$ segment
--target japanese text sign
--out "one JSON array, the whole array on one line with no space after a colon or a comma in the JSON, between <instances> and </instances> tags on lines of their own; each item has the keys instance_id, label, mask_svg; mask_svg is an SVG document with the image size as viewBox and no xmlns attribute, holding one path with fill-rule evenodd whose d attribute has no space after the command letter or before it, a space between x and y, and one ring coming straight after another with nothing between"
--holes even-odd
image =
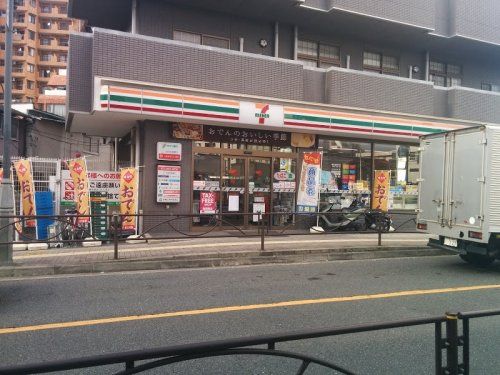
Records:
<instances>
[{"instance_id":1,"label":"japanese text sign","mask_svg":"<svg viewBox=\"0 0 500 375\"><path fill-rule=\"evenodd\" d=\"M75 198L77 214L79 215L90 215L90 205L89 182L87 171L86 160L83 158L76 159L68 160L68 165L71 177L73 181L74 185ZM79 223L86 223L90 222L90 217L79 217L78 220Z\"/></svg>"},{"instance_id":2,"label":"japanese text sign","mask_svg":"<svg viewBox=\"0 0 500 375\"><path fill-rule=\"evenodd\" d=\"M322 153L318 152L303 153L303 160L300 177L297 200L297 212L315 212L317 209L318 203L321 168Z\"/></svg>"},{"instance_id":3,"label":"japanese text sign","mask_svg":"<svg viewBox=\"0 0 500 375\"><path fill-rule=\"evenodd\" d=\"M388 205L390 185L390 171L384 170L375 170L373 186L373 190L372 209L380 210L386 212L388 209Z\"/></svg>"},{"instance_id":4,"label":"japanese text sign","mask_svg":"<svg viewBox=\"0 0 500 375\"><path fill-rule=\"evenodd\" d=\"M135 215L137 212L138 184L138 174L136 168L122 168L120 174L120 211L121 215ZM122 223L122 229L127 230L137 230L137 216L123 216Z\"/></svg>"},{"instance_id":5,"label":"japanese text sign","mask_svg":"<svg viewBox=\"0 0 500 375\"><path fill-rule=\"evenodd\" d=\"M180 166L175 166L157 165L157 203L180 203L180 190L181 168Z\"/></svg>"},{"instance_id":6,"label":"japanese text sign","mask_svg":"<svg viewBox=\"0 0 500 375\"><path fill-rule=\"evenodd\" d=\"M119 206L120 172L108 171L87 171L87 175L89 183L90 192L99 192L106 193L106 199L109 205ZM61 173L61 184L62 188L61 199L61 204L67 204L75 202L75 191L73 179L72 179L68 170L63 170Z\"/></svg>"},{"instance_id":7,"label":"japanese text sign","mask_svg":"<svg viewBox=\"0 0 500 375\"><path fill-rule=\"evenodd\" d=\"M180 161L182 154L182 146L180 143L162 142L157 142L157 160L170 161Z\"/></svg>"},{"instance_id":8,"label":"japanese text sign","mask_svg":"<svg viewBox=\"0 0 500 375\"><path fill-rule=\"evenodd\" d=\"M20 194L21 204L22 210L21 215L26 216L31 216L36 215L35 196L34 181L33 181L31 161L25 159L21 159L14 162L14 168L16 172L20 187ZM25 221L25 227L36 227L36 223L34 219Z\"/></svg>"}]
</instances>

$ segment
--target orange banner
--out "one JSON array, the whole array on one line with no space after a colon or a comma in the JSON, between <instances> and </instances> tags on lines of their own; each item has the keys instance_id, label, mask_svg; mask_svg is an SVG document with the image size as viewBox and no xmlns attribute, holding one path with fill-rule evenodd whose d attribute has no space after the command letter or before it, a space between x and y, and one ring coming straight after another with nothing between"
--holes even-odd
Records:
<instances>
[{"instance_id":1,"label":"orange banner","mask_svg":"<svg viewBox=\"0 0 500 375\"><path fill-rule=\"evenodd\" d=\"M372 209L380 210L386 212L388 211L388 205L390 186L390 171L384 170L375 170L374 178L373 189Z\"/></svg>"},{"instance_id":2,"label":"orange banner","mask_svg":"<svg viewBox=\"0 0 500 375\"><path fill-rule=\"evenodd\" d=\"M22 211L21 214L23 216L32 216L36 215L35 197L35 193L31 162L26 159L21 159L14 162L14 167L19 182L20 190L20 195ZM24 222L24 226L29 227L35 227L37 222L33 219ZM3 175L3 169L2 171L2 177Z\"/></svg>"},{"instance_id":3,"label":"orange banner","mask_svg":"<svg viewBox=\"0 0 500 375\"><path fill-rule=\"evenodd\" d=\"M135 215L137 212L138 186L138 172L136 168L122 168L120 172L120 211L121 215ZM137 230L137 216L123 216L122 225L122 230Z\"/></svg>"},{"instance_id":4,"label":"orange banner","mask_svg":"<svg viewBox=\"0 0 500 375\"><path fill-rule=\"evenodd\" d=\"M90 205L89 182L87 173L86 160L83 158L79 158L77 159L73 159L68 161L68 166L74 185L76 208L78 215L90 215ZM78 220L79 223L90 223L90 217L79 217Z\"/></svg>"}]
</instances>

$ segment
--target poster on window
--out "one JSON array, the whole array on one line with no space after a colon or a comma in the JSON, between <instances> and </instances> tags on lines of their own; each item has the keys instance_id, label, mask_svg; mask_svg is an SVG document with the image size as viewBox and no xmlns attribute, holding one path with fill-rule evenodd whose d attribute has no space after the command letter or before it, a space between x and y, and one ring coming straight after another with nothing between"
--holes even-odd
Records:
<instances>
[{"instance_id":1,"label":"poster on window","mask_svg":"<svg viewBox=\"0 0 500 375\"><path fill-rule=\"evenodd\" d=\"M200 214L215 214L217 209L217 193L215 192L209 192L204 191L200 192Z\"/></svg>"},{"instance_id":2,"label":"poster on window","mask_svg":"<svg viewBox=\"0 0 500 375\"><path fill-rule=\"evenodd\" d=\"M35 190L32 172L32 165L30 160L24 159L20 159L13 163L19 183L20 189L21 211L21 216L32 216L36 215L35 196ZM34 219L24 221L24 227L36 227L36 222Z\"/></svg>"},{"instance_id":3,"label":"poster on window","mask_svg":"<svg viewBox=\"0 0 500 375\"><path fill-rule=\"evenodd\" d=\"M137 215L138 183L138 172L136 168L122 168L120 172L120 186L119 190L120 202L120 215ZM122 216L122 229L127 230L137 230L137 216Z\"/></svg>"},{"instance_id":4,"label":"poster on window","mask_svg":"<svg viewBox=\"0 0 500 375\"><path fill-rule=\"evenodd\" d=\"M386 212L388 211L389 202L390 180L390 170L375 170L374 176L373 191L372 209L380 210Z\"/></svg>"},{"instance_id":5,"label":"poster on window","mask_svg":"<svg viewBox=\"0 0 500 375\"><path fill-rule=\"evenodd\" d=\"M76 158L68 161L68 166L74 185L75 198L77 215L90 215L90 194L89 181L87 172L86 159L84 158ZM78 217L78 223L88 223L92 220L88 217Z\"/></svg>"},{"instance_id":6,"label":"poster on window","mask_svg":"<svg viewBox=\"0 0 500 375\"><path fill-rule=\"evenodd\" d=\"M181 168L180 166L157 165L157 203L180 203L180 190Z\"/></svg>"},{"instance_id":7,"label":"poster on window","mask_svg":"<svg viewBox=\"0 0 500 375\"><path fill-rule=\"evenodd\" d=\"M303 154L303 161L300 176L297 199L297 212L316 212L318 204L321 170L321 164L322 156L321 152L308 152Z\"/></svg>"}]
</instances>

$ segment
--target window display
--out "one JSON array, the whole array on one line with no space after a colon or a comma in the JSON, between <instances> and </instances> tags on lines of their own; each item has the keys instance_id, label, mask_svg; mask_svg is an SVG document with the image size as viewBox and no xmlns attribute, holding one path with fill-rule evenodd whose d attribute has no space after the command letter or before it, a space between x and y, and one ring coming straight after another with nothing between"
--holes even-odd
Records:
<instances>
[{"instance_id":1,"label":"window display","mask_svg":"<svg viewBox=\"0 0 500 375\"><path fill-rule=\"evenodd\" d=\"M322 206L326 206L338 209L349 207L355 199L369 206L372 173L371 166L371 143L355 142L324 138L319 140L319 150L323 152L323 157L321 179L320 211Z\"/></svg>"}]
</instances>

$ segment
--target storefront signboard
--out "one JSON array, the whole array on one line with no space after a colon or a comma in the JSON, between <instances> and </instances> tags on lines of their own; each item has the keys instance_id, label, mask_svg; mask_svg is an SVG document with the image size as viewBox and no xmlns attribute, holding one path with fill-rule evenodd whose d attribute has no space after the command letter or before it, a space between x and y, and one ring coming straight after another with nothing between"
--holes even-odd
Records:
<instances>
[{"instance_id":1,"label":"storefront signboard","mask_svg":"<svg viewBox=\"0 0 500 375\"><path fill-rule=\"evenodd\" d=\"M204 125L203 138L204 141L212 142L235 143L265 145L279 147L290 147L291 138L290 133L275 131L258 130L226 127L208 125Z\"/></svg>"},{"instance_id":2,"label":"storefront signboard","mask_svg":"<svg viewBox=\"0 0 500 375\"><path fill-rule=\"evenodd\" d=\"M250 124L281 127L284 125L284 110L282 105L274 105L267 103L240 102L240 122L246 124Z\"/></svg>"},{"instance_id":3,"label":"storefront signboard","mask_svg":"<svg viewBox=\"0 0 500 375\"><path fill-rule=\"evenodd\" d=\"M390 171L386 170L375 170L374 176L373 191L372 209L380 210L386 212L388 211L389 202L390 182Z\"/></svg>"},{"instance_id":4,"label":"storefront signboard","mask_svg":"<svg viewBox=\"0 0 500 375\"><path fill-rule=\"evenodd\" d=\"M182 153L182 146L180 143L162 142L157 142L157 160L166 161L181 161Z\"/></svg>"},{"instance_id":5,"label":"storefront signboard","mask_svg":"<svg viewBox=\"0 0 500 375\"><path fill-rule=\"evenodd\" d=\"M137 215L138 183L138 170L135 168L122 168L120 172L120 215ZM122 216L122 229L127 230L137 230L137 216Z\"/></svg>"},{"instance_id":6,"label":"storefront signboard","mask_svg":"<svg viewBox=\"0 0 500 375\"><path fill-rule=\"evenodd\" d=\"M217 209L217 193L213 192L200 192L200 207L199 205L200 214L215 214Z\"/></svg>"},{"instance_id":7,"label":"storefront signboard","mask_svg":"<svg viewBox=\"0 0 500 375\"><path fill-rule=\"evenodd\" d=\"M303 160L298 190L297 203L297 212L316 212L318 206L319 190L320 186L321 164L322 154L319 152L307 152L303 154Z\"/></svg>"},{"instance_id":8,"label":"storefront signboard","mask_svg":"<svg viewBox=\"0 0 500 375\"><path fill-rule=\"evenodd\" d=\"M157 203L180 203L180 190L181 170L181 166L175 166L157 165Z\"/></svg>"},{"instance_id":9,"label":"storefront signboard","mask_svg":"<svg viewBox=\"0 0 500 375\"><path fill-rule=\"evenodd\" d=\"M20 159L13 163L19 183L20 189L21 211L21 216L31 216L36 215L35 196L35 190L32 172L32 165L30 160L24 159ZM35 219L25 220L24 226L29 227L36 227L36 223Z\"/></svg>"},{"instance_id":10,"label":"storefront signboard","mask_svg":"<svg viewBox=\"0 0 500 375\"><path fill-rule=\"evenodd\" d=\"M108 171L88 171L87 174L89 182L90 192L99 192L106 193L106 200L108 205L115 206L119 206L120 180L120 172ZM70 175L69 170L63 170L61 173L61 187L62 191L61 198L61 205L72 205L75 201L75 194L74 183Z\"/></svg>"}]
</instances>

